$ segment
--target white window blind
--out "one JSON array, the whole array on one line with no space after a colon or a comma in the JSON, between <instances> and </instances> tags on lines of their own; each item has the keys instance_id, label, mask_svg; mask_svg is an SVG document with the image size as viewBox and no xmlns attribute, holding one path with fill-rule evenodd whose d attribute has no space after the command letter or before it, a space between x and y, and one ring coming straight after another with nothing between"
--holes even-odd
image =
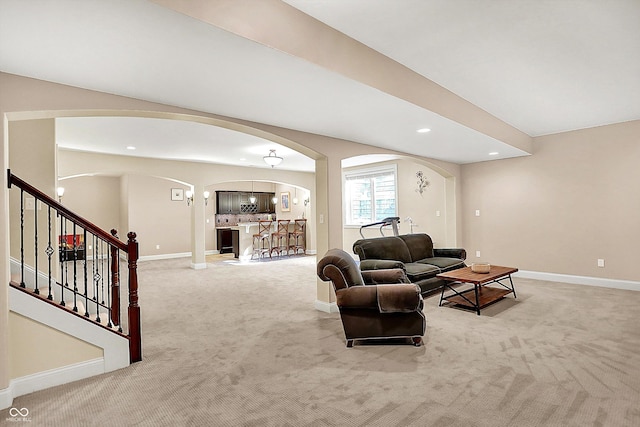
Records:
<instances>
[{"instance_id":1,"label":"white window blind","mask_svg":"<svg viewBox=\"0 0 640 427\"><path fill-rule=\"evenodd\" d=\"M354 171L345 173L344 179L346 216L345 225L361 225L380 221L385 218L396 216L396 167L388 167L387 168L373 169Z\"/></svg>"}]
</instances>

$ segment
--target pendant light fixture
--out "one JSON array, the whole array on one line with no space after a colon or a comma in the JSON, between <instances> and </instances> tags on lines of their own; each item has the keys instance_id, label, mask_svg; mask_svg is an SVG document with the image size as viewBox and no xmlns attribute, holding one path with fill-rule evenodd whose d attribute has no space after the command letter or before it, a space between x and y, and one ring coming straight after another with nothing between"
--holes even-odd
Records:
<instances>
[{"instance_id":1,"label":"pendant light fixture","mask_svg":"<svg viewBox=\"0 0 640 427\"><path fill-rule=\"evenodd\" d=\"M263 157L263 160L269 165L273 168L273 167L278 165L282 162L283 158L276 155L275 149L270 149L270 150L268 155Z\"/></svg>"},{"instance_id":2,"label":"pendant light fixture","mask_svg":"<svg viewBox=\"0 0 640 427\"><path fill-rule=\"evenodd\" d=\"M254 183L252 180L252 186L251 197L250 195L249 200L251 204L255 204L256 202L256 197L254 195Z\"/></svg>"}]
</instances>

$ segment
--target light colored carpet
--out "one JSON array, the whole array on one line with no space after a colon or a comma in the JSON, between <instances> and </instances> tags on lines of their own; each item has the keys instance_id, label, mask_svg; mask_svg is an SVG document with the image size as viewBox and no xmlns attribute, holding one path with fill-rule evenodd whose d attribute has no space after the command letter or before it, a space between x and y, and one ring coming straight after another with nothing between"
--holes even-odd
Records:
<instances>
[{"instance_id":1,"label":"light colored carpet","mask_svg":"<svg viewBox=\"0 0 640 427\"><path fill-rule=\"evenodd\" d=\"M640 292L519 279L515 281L518 298L509 297L482 311L482 315L450 307L438 307L438 296L426 300L427 329L423 346L376 344L346 348L339 315L320 312L313 308L316 293L315 256L241 264L225 259L208 264L208 270L190 270L190 259L142 262L139 266L144 360L126 369L17 398L13 406L30 410L31 425L72 426L134 425L147 426L505 426L640 426ZM0 425L8 416L7 410L0 412Z\"/></svg>"}]
</instances>

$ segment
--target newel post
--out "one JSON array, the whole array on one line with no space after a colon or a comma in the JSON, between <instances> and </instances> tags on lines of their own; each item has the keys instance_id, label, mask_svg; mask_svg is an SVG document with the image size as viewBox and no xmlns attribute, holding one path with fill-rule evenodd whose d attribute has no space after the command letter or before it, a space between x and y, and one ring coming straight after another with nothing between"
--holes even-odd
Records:
<instances>
[{"instance_id":1,"label":"newel post","mask_svg":"<svg viewBox=\"0 0 640 427\"><path fill-rule=\"evenodd\" d=\"M111 318L114 325L121 325L120 320L120 288L119 265L119 249L114 246L110 246L111 258L111 299L112 297L111 306ZM117 237L117 230L113 229L111 231L112 236Z\"/></svg>"},{"instance_id":2,"label":"newel post","mask_svg":"<svg viewBox=\"0 0 640 427\"><path fill-rule=\"evenodd\" d=\"M140 317L140 308L138 304L138 284L137 271L138 249L138 243L136 240L136 233L130 231L127 236L128 238L128 257L129 279L129 305L128 309L129 329L130 363L133 363L142 360Z\"/></svg>"}]
</instances>

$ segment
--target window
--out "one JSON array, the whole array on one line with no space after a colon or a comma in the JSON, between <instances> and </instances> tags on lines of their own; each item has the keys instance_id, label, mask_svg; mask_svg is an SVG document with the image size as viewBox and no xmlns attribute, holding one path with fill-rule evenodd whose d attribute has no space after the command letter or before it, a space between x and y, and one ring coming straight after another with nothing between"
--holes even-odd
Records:
<instances>
[{"instance_id":1,"label":"window","mask_svg":"<svg viewBox=\"0 0 640 427\"><path fill-rule=\"evenodd\" d=\"M345 173L344 178L345 209L346 213L345 225L360 225L378 222L388 217L396 216L396 166L382 168L352 171Z\"/></svg>"}]
</instances>

